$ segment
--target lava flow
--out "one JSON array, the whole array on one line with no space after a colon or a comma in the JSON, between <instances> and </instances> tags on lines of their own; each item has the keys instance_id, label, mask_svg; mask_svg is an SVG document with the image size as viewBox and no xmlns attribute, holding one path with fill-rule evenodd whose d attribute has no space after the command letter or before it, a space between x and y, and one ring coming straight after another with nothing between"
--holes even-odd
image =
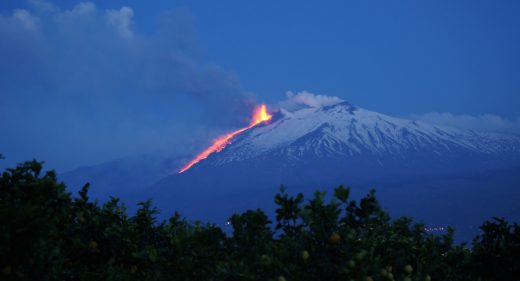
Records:
<instances>
[{"instance_id":1,"label":"lava flow","mask_svg":"<svg viewBox=\"0 0 520 281\"><path fill-rule=\"evenodd\" d=\"M227 134L221 136L214 140L213 144L205 150L199 154L191 161L178 172L183 173L184 172L200 161L207 158L211 154L215 152L219 152L226 147L230 143L232 138L240 133L249 129L263 122L269 121L273 117L267 112L267 108L265 104L262 104L255 109L251 123L246 127L237 130Z\"/></svg>"}]
</instances>

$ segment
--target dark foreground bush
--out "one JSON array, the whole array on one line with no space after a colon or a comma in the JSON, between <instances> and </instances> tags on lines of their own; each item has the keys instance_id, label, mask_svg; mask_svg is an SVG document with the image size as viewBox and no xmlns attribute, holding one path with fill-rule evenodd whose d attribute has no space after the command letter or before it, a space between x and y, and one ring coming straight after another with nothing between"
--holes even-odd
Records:
<instances>
[{"instance_id":1,"label":"dark foreground bush","mask_svg":"<svg viewBox=\"0 0 520 281\"><path fill-rule=\"evenodd\" d=\"M229 221L233 228L233 235L227 235L216 225L189 222L177 215L160 223L156 218L157 212L149 202L143 202L135 215L129 218L123 204L115 198L101 206L87 197L88 185L84 187L77 198L72 198L63 184L58 182L54 172L41 173L42 165L34 160L5 171L0 179L0 279L5 280L280 280L389 280L520 280L520 230L517 224L511 225L500 219L484 223L481 234L475 238L471 247L453 244L453 230L442 236L429 235L422 224L418 224L407 218L392 219L382 210L372 192L358 202L349 200L349 189L338 186L332 200L325 202L323 193L317 192L311 200L305 202L302 195L290 196L283 190L274 198L278 205L274 226L262 210L254 210L232 216Z\"/></svg>"}]
</instances>

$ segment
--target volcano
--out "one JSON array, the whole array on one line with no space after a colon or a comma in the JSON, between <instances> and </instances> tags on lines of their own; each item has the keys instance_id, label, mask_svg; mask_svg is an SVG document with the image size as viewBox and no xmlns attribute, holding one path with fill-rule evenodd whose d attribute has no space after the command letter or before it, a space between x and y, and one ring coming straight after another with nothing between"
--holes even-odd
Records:
<instances>
[{"instance_id":1,"label":"volcano","mask_svg":"<svg viewBox=\"0 0 520 281\"><path fill-rule=\"evenodd\" d=\"M315 108L305 108L292 113L282 109L277 113L272 122L255 127L235 136L232 144L199 164L198 170L235 168L241 166L253 168L255 174L269 171L280 178L289 180L291 173L308 181L307 176L302 176L301 172L305 170L307 174L319 171L333 177L354 180L365 178L375 179L387 176L432 174L487 169L507 166L520 160L520 138L513 136L460 130L451 128L441 128L418 121L396 118L357 107L347 102L343 102L330 106ZM372 169L370 173L360 173L368 168Z\"/></svg>"},{"instance_id":2,"label":"volcano","mask_svg":"<svg viewBox=\"0 0 520 281\"><path fill-rule=\"evenodd\" d=\"M340 184L353 186L353 195L361 196L372 187L377 188L381 199L396 214L419 214L420 218L435 224L446 225L458 225L467 214L482 220L487 215L478 216L482 205L498 210L492 214L511 216L519 213L515 202L507 203L508 198L519 198L520 138L516 136L439 127L418 121L392 117L358 107L347 102L341 102L333 105L322 107L308 107L292 112L282 109L275 112L269 123L263 123L237 134L225 148L201 161L182 174L174 174L159 181L151 189L154 198L164 210L176 208L189 217L223 222L233 212L259 207L273 209L272 197L281 184L287 185L291 191L309 194L316 189L329 190ZM463 200L468 209L459 213L459 219L452 213ZM494 202L492 198L507 199Z\"/></svg>"},{"instance_id":3,"label":"volcano","mask_svg":"<svg viewBox=\"0 0 520 281\"><path fill-rule=\"evenodd\" d=\"M493 215L518 218L520 213L515 198L520 198L520 137L513 135L499 134L441 127L414 120L393 117L358 107L347 102L340 102L332 105L320 107L306 107L292 112L282 109L271 112L272 117L240 131L226 140L226 146L214 151L179 173L173 173L158 180L152 185L142 190L142 198L151 198L167 216L176 209L188 218L224 223L232 213L258 207L268 210L274 209L273 196L282 184L287 186L292 193L301 192L309 196L315 189L330 190L340 184L352 186L352 195L361 197L372 187L377 189L381 202L394 214L403 214L416 216L431 225L454 225L471 232L471 228Z\"/></svg>"}]
</instances>

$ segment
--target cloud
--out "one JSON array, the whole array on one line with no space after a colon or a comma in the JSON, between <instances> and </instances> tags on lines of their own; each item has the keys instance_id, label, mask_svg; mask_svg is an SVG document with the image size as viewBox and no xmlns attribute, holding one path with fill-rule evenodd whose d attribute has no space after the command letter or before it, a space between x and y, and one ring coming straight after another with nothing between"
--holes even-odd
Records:
<instances>
[{"instance_id":1,"label":"cloud","mask_svg":"<svg viewBox=\"0 0 520 281\"><path fill-rule=\"evenodd\" d=\"M486 114L475 116L464 114L459 114L431 112L432 113L410 115L410 118L423 121L435 125L480 131L513 134L520 134L520 117L513 119L506 119L494 114Z\"/></svg>"},{"instance_id":2,"label":"cloud","mask_svg":"<svg viewBox=\"0 0 520 281\"><path fill-rule=\"evenodd\" d=\"M27 10L21 9L17 9L13 11L12 18L17 21L25 28L28 30L35 30L37 29L39 24L39 20L38 18L31 15Z\"/></svg>"},{"instance_id":3,"label":"cloud","mask_svg":"<svg viewBox=\"0 0 520 281\"><path fill-rule=\"evenodd\" d=\"M134 13L132 9L128 7L124 6L119 10L110 10L106 11L106 16L108 23L114 27L119 34L121 36L125 38L130 38L133 36L133 32L130 27L132 19Z\"/></svg>"},{"instance_id":4,"label":"cloud","mask_svg":"<svg viewBox=\"0 0 520 281\"><path fill-rule=\"evenodd\" d=\"M337 97L333 96L322 95L316 94L306 91L302 91L295 94L291 91L286 92L287 99L279 103L278 106L289 110L293 110L303 107L301 106L313 107L317 108L320 107L332 105L342 102L343 100Z\"/></svg>"},{"instance_id":5,"label":"cloud","mask_svg":"<svg viewBox=\"0 0 520 281\"><path fill-rule=\"evenodd\" d=\"M65 13L81 15L85 15L94 13L96 11L96 7L94 3L90 2L81 2L75 6L74 7L71 11L66 11Z\"/></svg>"},{"instance_id":6,"label":"cloud","mask_svg":"<svg viewBox=\"0 0 520 281\"><path fill-rule=\"evenodd\" d=\"M37 11L43 13L52 13L57 12L61 9L59 7L49 2L42 0L28 0L28 2L32 8L33 8Z\"/></svg>"},{"instance_id":7,"label":"cloud","mask_svg":"<svg viewBox=\"0 0 520 281\"><path fill-rule=\"evenodd\" d=\"M66 169L82 164L99 162L132 153L145 153L151 150L164 149L187 152L183 144L194 141L193 136L202 129L210 134L228 128L242 125L254 104L254 95L243 88L236 74L217 65L205 63L198 55L199 46L193 17L187 9L166 11L157 16L156 26L139 28L133 20L134 10L126 6L100 10L93 2L81 2L68 10L41 0L30 0L26 9L17 9L0 16L0 118L0 150L9 159L20 161L35 157L48 160L55 168Z\"/></svg>"}]
</instances>

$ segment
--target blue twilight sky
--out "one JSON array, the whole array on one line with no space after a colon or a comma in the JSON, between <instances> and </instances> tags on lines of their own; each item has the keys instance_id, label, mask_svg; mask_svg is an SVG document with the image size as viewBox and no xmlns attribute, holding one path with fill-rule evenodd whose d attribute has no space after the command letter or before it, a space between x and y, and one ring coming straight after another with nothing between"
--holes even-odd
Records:
<instances>
[{"instance_id":1,"label":"blue twilight sky","mask_svg":"<svg viewBox=\"0 0 520 281\"><path fill-rule=\"evenodd\" d=\"M518 134L520 128L520 1L512 1L262 1L80 1L1 0L0 7L0 150L7 158L0 165L7 165L34 157L45 160L53 167L66 170L85 164L93 164L131 154L154 152L184 154L199 150L216 135L246 122L251 107L259 101L274 105L285 99L287 91L305 91L342 98L365 108L392 115L411 117L440 124Z\"/></svg>"}]
</instances>

